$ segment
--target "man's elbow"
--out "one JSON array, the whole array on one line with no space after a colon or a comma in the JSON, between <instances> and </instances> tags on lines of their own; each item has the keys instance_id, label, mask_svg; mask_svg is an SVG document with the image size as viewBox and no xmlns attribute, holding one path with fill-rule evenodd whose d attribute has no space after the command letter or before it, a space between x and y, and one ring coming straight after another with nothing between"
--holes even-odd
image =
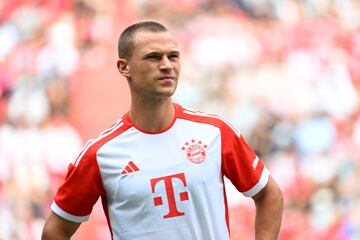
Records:
<instances>
[{"instance_id":1,"label":"man's elbow","mask_svg":"<svg viewBox=\"0 0 360 240\"><path fill-rule=\"evenodd\" d=\"M41 240L49 240L53 239L52 233L46 226L45 224L45 228L44 226L41 237Z\"/></svg>"},{"instance_id":2,"label":"man's elbow","mask_svg":"<svg viewBox=\"0 0 360 240\"><path fill-rule=\"evenodd\" d=\"M268 206L266 207L272 206L273 208L273 212L275 218L277 215L280 220L282 217L284 205L284 199L283 194L279 186L278 185L271 176L270 176L267 188L267 190L265 198L262 204Z\"/></svg>"},{"instance_id":3,"label":"man's elbow","mask_svg":"<svg viewBox=\"0 0 360 240\"><path fill-rule=\"evenodd\" d=\"M72 237L68 235L64 232L56 231L54 231L48 228L44 227L43 232L42 230L41 240L67 240L71 238Z\"/></svg>"},{"instance_id":4,"label":"man's elbow","mask_svg":"<svg viewBox=\"0 0 360 240\"><path fill-rule=\"evenodd\" d=\"M280 209L283 209L284 203L284 199L283 194L281 190L277 184L275 182L275 185L272 191L272 195L271 193L273 199L275 203L277 203Z\"/></svg>"},{"instance_id":5,"label":"man's elbow","mask_svg":"<svg viewBox=\"0 0 360 240\"><path fill-rule=\"evenodd\" d=\"M46 231L42 230L44 231L42 231L41 240L47 240L51 239Z\"/></svg>"}]
</instances>

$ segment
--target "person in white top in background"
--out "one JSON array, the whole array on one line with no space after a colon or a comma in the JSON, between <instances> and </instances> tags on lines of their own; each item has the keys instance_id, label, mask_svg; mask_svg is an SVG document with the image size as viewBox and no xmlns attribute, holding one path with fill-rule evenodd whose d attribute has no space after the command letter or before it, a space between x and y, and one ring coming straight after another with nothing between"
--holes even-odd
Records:
<instances>
[{"instance_id":1,"label":"person in white top in background","mask_svg":"<svg viewBox=\"0 0 360 240\"><path fill-rule=\"evenodd\" d=\"M44 225L42 239L70 239L82 222L87 220L96 201L101 197L111 234L112 239L192 239L216 240L230 239L228 213L223 176L229 178L236 188L245 195L253 198L256 206L255 239L277 239L281 225L283 206L283 200L281 191L267 169L242 136L230 123L218 116L183 107L173 102L171 97L175 92L180 72L180 53L175 39L164 26L157 22L147 21L134 24L125 29L119 39L117 67L121 75L127 79L131 94L131 109L97 138L89 141L74 162L70 164L64 184L60 187L51 206L52 212Z\"/></svg>"}]
</instances>

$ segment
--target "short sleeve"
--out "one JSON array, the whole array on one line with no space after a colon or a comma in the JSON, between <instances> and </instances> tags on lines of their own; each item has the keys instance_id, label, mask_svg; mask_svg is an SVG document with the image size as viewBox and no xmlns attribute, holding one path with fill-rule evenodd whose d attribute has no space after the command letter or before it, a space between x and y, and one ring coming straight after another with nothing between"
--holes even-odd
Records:
<instances>
[{"instance_id":1,"label":"short sleeve","mask_svg":"<svg viewBox=\"0 0 360 240\"><path fill-rule=\"evenodd\" d=\"M226 124L221 130L222 152L222 169L223 175L225 175L240 192L249 197L253 196L266 186L269 176L269 172L262 161L258 157L253 150L247 143L243 136L233 128Z\"/></svg>"},{"instance_id":2,"label":"short sleeve","mask_svg":"<svg viewBox=\"0 0 360 240\"><path fill-rule=\"evenodd\" d=\"M82 154L75 164L71 163L68 168L68 172L66 176L65 181L62 186L58 189L51 207L54 212L61 217L70 221L77 222L82 222L87 221L94 205L100 196L104 194L105 191L103 186L99 169L96 159L96 152L91 152L91 148L84 154Z\"/></svg>"}]
</instances>

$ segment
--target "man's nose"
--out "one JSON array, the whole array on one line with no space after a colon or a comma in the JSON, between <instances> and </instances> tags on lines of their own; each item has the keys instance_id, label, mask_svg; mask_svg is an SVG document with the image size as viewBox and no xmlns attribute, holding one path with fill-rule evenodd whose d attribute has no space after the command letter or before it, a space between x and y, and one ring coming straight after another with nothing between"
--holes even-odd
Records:
<instances>
[{"instance_id":1,"label":"man's nose","mask_svg":"<svg viewBox=\"0 0 360 240\"><path fill-rule=\"evenodd\" d=\"M160 64L160 69L163 70L169 70L173 69L173 66L171 62L167 56L163 56L165 57L162 57Z\"/></svg>"}]
</instances>

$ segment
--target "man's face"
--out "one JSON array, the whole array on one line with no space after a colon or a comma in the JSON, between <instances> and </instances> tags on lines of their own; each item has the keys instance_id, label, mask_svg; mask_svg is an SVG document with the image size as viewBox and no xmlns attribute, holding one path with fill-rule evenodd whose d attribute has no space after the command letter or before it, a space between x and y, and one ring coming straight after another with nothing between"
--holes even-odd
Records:
<instances>
[{"instance_id":1,"label":"man's face","mask_svg":"<svg viewBox=\"0 0 360 240\"><path fill-rule=\"evenodd\" d=\"M168 32L153 32L139 31L134 37L134 46L131 57L127 60L128 72L128 77L129 85L133 95L144 98L155 99L169 97L175 92L180 70L179 52L176 41L172 35Z\"/></svg>"}]
</instances>

